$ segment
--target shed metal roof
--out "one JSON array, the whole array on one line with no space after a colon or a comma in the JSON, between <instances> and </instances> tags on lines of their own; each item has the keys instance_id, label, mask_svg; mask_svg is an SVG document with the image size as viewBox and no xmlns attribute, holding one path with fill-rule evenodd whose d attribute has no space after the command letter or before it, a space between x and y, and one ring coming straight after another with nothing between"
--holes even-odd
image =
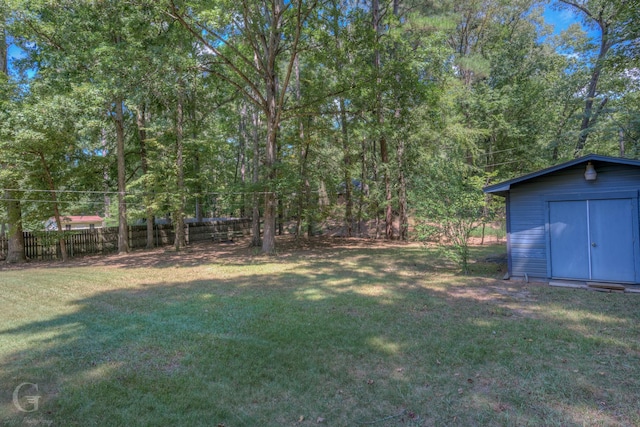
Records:
<instances>
[{"instance_id":1,"label":"shed metal roof","mask_svg":"<svg viewBox=\"0 0 640 427\"><path fill-rule=\"evenodd\" d=\"M516 178L492 185L484 187L483 190L486 193L490 193L505 196L514 184L519 184L539 177L559 171L563 169L591 161L594 162L602 162L640 167L640 160L636 160L617 157L604 156L594 154L590 154L585 156L547 168L521 176Z\"/></svg>"}]
</instances>

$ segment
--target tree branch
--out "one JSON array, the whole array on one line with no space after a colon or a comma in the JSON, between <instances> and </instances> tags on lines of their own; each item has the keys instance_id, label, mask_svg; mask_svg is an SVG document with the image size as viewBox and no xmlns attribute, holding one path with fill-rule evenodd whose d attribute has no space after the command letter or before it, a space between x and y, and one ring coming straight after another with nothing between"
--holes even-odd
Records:
<instances>
[{"instance_id":1,"label":"tree branch","mask_svg":"<svg viewBox=\"0 0 640 427\"><path fill-rule=\"evenodd\" d=\"M589 128L590 128L595 125L595 124L607 103L609 98L605 97L600 103L597 108L595 112L590 119L589 124Z\"/></svg>"},{"instance_id":2,"label":"tree branch","mask_svg":"<svg viewBox=\"0 0 640 427\"><path fill-rule=\"evenodd\" d=\"M280 117L286 94L286 89L288 86L294 66L296 57L298 54L297 50L301 35L303 24L317 5L317 0L314 0L312 4L308 8L304 16L302 13L302 0L298 0L296 16L297 16L296 29L289 62L287 68L285 79L278 103L279 108L277 114Z\"/></svg>"},{"instance_id":3,"label":"tree branch","mask_svg":"<svg viewBox=\"0 0 640 427\"><path fill-rule=\"evenodd\" d=\"M199 70L210 73L220 78L233 86L254 104L258 106L261 110L264 108L262 97L258 98L254 97L254 94L246 90L244 86L229 77L225 74L218 71L217 70L202 66Z\"/></svg>"},{"instance_id":4,"label":"tree branch","mask_svg":"<svg viewBox=\"0 0 640 427\"><path fill-rule=\"evenodd\" d=\"M237 65L229 58L212 45L186 21L185 17L179 13L174 1L171 0L171 9L173 13L168 15L176 20L199 41L219 57L224 63L228 67L243 81L251 88L251 93L243 86L234 81L227 76L221 73L210 71L233 85L246 95L254 103L260 108L264 108L266 101L259 89ZM244 63L248 60L240 55L240 56ZM251 67L255 69L255 65L251 64ZM218 39L219 36L212 32ZM235 52L235 48L231 47Z\"/></svg>"},{"instance_id":5,"label":"tree branch","mask_svg":"<svg viewBox=\"0 0 640 427\"><path fill-rule=\"evenodd\" d=\"M560 0L560 2L570 6L574 7L579 10L586 14L587 16L595 21L598 21L588 9L580 4L570 0Z\"/></svg>"}]
</instances>

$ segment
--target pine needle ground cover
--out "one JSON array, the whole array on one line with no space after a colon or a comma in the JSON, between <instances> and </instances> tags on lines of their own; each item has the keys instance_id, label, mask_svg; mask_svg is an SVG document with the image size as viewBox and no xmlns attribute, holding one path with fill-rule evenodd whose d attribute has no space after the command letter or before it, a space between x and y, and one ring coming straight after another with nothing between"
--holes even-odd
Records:
<instances>
[{"instance_id":1,"label":"pine needle ground cover","mask_svg":"<svg viewBox=\"0 0 640 427\"><path fill-rule=\"evenodd\" d=\"M180 254L162 251L142 252L128 257L90 258L63 266L38 264L0 271L0 425L120 426L127 425L220 426L365 426L500 425L625 426L640 425L640 301L636 295L610 294L547 287L500 280L499 266L478 261L471 265L472 276L461 276L435 253L416 245L381 244L364 241L324 240L311 245L282 245L278 257L256 256L242 244L196 247ZM503 246L473 247L473 260L504 251Z\"/></svg>"}]
</instances>

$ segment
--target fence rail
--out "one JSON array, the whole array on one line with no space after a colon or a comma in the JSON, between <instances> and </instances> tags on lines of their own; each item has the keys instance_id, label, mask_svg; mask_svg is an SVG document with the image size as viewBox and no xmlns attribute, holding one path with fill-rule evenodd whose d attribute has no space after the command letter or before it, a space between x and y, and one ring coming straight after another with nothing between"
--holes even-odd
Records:
<instances>
[{"instance_id":1,"label":"fence rail","mask_svg":"<svg viewBox=\"0 0 640 427\"><path fill-rule=\"evenodd\" d=\"M104 254L116 252L118 248L118 227L109 227L92 229L63 231L68 256L73 257L91 254ZM187 244L202 241L218 241L227 239L216 239L216 236L226 235L230 239L243 235L250 235L251 219L236 219L220 220L205 222L185 223L185 233ZM62 259L59 241L60 233L56 231L43 231L41 232L24 232L25 255L28 259L37 260L43 260ZM175 231L172 225L160 225L154 225L153 232L154 247L166 246L174 244ZM146 225L128 227L128 241L130 249L143 248L147 246L147 232ZM5 260L8 250L8 239L6 235L0 235L0 260Z\"/></svg>"}]
</instances>

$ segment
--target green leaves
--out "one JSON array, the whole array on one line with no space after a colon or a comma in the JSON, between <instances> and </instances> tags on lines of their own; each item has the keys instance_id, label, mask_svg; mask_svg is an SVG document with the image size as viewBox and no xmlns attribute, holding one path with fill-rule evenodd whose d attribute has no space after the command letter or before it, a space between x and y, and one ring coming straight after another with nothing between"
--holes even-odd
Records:
<instances>
[{"instance_id":1,"label":"green leaves","mask_svg":"<svg viewBox=\"0 0 640 427\"><path fill-rule=\"evenodd\" d=\"M0 160L16 166L0 173L13 176L24 189L43 188L34 152L44 155L58 186L115 191L119 172L123 183L120 193L129 192L130 219L176 211L184 201L188 216L206 209L217 214L247 215L261 197L271 191L278 193L277 208L282 211L283 222L310 223L327 215L347 219L354 230L368 220L381 222L388 212L400 218L417 206L425 219L477 218L479 188L490 180L509 178L572 156L580 125L596 42L576 26L557 37L550 36L539 4L531 0L501 0L454 2L377 2L376 22L373 26L374 3L327 0L171 0L93 1L3 0L4 24L9 39L26 51L16 75L0 77ZM589 127L589 147L604 154L640 155L637 76L629 73L636 67L637 11L624 1L574 0L574 4L601 9L613 20L611 35L630 42L615 44L603 66L593 109L600 119Z\"/></svg>"},{"instance_id":2,"label":"green leaves","mask_svg":"<svg viewBox=\"0 0 640 427\"><path fill-rule=\"evenodd\" d=\"M443 245L444 253L454 260L460 267L464 273L468 273L469 251L469 238L473 229L488 219L489 211L482 190L489 177L468 165L444 156L432 156L424 158L425 166L422 177L415 177L416 186L412 188L412 193L416 215L416 227L419 239L426 242L436 242Z\"/></svg>"}]
</instances>

